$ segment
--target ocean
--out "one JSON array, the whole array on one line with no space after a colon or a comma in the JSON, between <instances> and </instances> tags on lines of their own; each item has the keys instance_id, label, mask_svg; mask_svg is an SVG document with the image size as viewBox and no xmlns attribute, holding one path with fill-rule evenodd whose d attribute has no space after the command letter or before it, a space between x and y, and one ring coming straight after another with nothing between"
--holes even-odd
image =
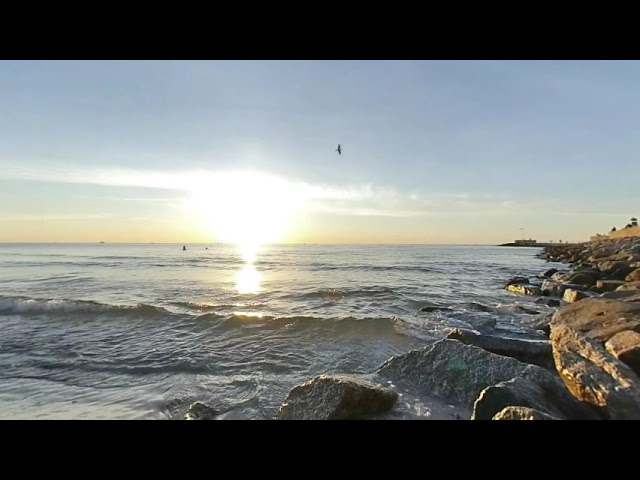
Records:
<instances>
[{"instance_id":1,"label":"ocean","mask_svg":"<svg viewBox=\"0 0 640 480\"><path fill-rule=\"evenodd\" d=\"M534 256L540 249L479 246L363 246L264 245L251 265L233 245L169 244L106 244L0 244L0 419L181 419L191 402L202 401L220 410L219 419L272 419L292 387L322 373L372 374L389 357L429 344L445 336L451 326L490 331L506 336L529 336L520 326L524 306L544 313L549 307L533 304L533 299L504 291L505 282L514 275L538 276L547 264ZM403 390L400 402L388 419L453 419L454 407L418 392Z\"/></svg>"}]
</instances>

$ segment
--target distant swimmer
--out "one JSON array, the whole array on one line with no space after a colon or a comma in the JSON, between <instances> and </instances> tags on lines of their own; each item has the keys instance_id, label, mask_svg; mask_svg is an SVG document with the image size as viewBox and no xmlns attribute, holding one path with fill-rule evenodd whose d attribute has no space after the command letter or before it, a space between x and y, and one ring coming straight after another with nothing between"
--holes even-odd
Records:
<instances>
[{"instance_id":1,"label":"distant swimmer","mask_svg":"<svg viewBox=\"0 0 640 480\"><path fill-rule=\"evenodd\" d=\"M186 246L183 246L182 250L185 251L186 250Z\"/></svg>"},{"instance_id":2,"label":"distant swimmer","mask_svg":"<svg viewBox=\"0 0 640 480\"><path fill-rule=\"evenodd\" d=\"M341 148L340 144L338 144L338 148L336 150L339 154L340 156L341 154Z\"/></svg>"}]
</instances>

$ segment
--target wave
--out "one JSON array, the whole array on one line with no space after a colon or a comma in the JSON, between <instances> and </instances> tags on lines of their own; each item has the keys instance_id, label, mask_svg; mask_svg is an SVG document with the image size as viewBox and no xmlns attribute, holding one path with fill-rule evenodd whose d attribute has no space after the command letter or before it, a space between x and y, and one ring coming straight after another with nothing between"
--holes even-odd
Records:
<instances>
[{"instance_id":1,"label":"wave","mask_svg":"<svg viewBox=\"0 0 640 480\"><path fill-rule=\"evenodd\" d=\"M396 292L392 289L388 287L363 287L365 288L351 289L346 289L328 288L300 294L288 294L284 296L287 298L314 299L337 300L349 297L372 297L384 295L396 295Z\"/></svg>"},{"instance_id":2,"label":"wave","mask_svg":"<svg viewBox=\"0 0 640 480\"><path fill-rule=\"evenodd\" d=\"M141 303L137 305L113 305L87 300L53 299L49 299L22 297L10 297L0 296L0 315L32 314L49 313L73 314L90 313L98 314L107 313L134 315L147 318L158 316L171 315L171 312L161 307Z\"/></svg>"}]
</instances>

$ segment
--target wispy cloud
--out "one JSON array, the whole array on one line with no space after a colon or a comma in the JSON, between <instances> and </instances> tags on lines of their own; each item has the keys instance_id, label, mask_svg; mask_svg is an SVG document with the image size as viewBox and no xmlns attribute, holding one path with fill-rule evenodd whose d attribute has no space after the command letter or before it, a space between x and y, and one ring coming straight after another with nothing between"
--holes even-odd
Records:
<instances>
[{"instance_id":1,"label":"wispy cloud","mask_svg":"<svg viewBox=\"0 0 640 480\"><path fill-rule=\"evenodd\" d=\"M11 214L13 213L6 214L0 213L0 221L24 221L28 222L39 221L58 221L79 220L100 219L111 218L115 216L111 214L19 214Z\"/></svg>"},{"instance_id":2,"label":"wispy cloud","mask_svg":"<svg viewBox=\"0 0 640 480\"><path fill-rule=\"evenodd\" d=\"M50 182L145 188L181 192L186 195L192 192L209 192L223 191L227 194L254 195L258 198L267 198L276 193L289 202L301 202L310 211L342 215L396 217L409 217L459 214L488 215L516 214L526 207L527 201L518 201L495 194L459 192L427 192L403 191L393 187L370 185L338 185L316 184L297 180L285 179L256 172L225 172L202 170L179 172L145 171L129 169L112 169L74 170L66 168L50 168L45 171L12 165L0 169L0 178ZM157 198L127 196L123 197L106 197L113 200L143 202L177 202L185 197Z\"/></svg>"}]
</instances>

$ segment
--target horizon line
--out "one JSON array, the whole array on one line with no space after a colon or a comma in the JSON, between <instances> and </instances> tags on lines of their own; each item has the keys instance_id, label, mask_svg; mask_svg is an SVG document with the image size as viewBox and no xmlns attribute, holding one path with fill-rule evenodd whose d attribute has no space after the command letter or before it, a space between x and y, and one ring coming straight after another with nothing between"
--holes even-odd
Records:
<instances>
[{"instance_id":1,"label":"horizon line","mask_svg":"<svg viewBox=\"0 0 640 480\"><path fill-rule=\"evenodd\" d=\"M111 242L103 241L81 242L77 241L43 242L21 242L0 242L0 245L50 245L54 244L73 245L99 245L103 244L120 245L202 245L206 246L215 245L226 245L233 246L237 244L230 242ZM500 244L486 243L315 243L311 242L301 243L279 243L267 243L262 246L278 246L282 245L291 246L351 246L349 245L358 246L501 246Z\"/></svg>"}]
</instances>

